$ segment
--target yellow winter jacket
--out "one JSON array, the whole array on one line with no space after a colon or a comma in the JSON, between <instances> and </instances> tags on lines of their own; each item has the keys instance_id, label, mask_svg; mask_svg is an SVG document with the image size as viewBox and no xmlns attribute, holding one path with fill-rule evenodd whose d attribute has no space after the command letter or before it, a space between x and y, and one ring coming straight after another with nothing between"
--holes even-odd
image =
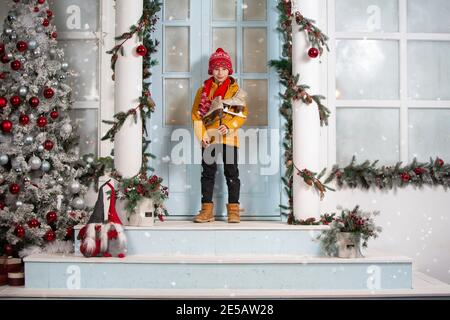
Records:
<instances>
[{"instance_id":1,"label":"yellow winter jacket","mask_svg":"<svg viewBox=\"0 0 450 320\"><path fill-rule=\"evenodd\" d=\"M219 119L205 127L201 117L198 113L199 104L203 87L200 87L197 91L192 108L192 118L194 129L194 133L201 144L202 137L204 137L208 134L211 138L211 143L221 143L233 146L239 147L239 140L237 132L240 127L245 123L246 119L241 117L232 115L227 113L223 113L222 121L222 125L227 126L229 130L227 134L222 136L215 130L207 131L211 129L217 129L219 126ZM239 89L239 87L236 81L233 77L230 77L231 83L223 99L230 99L236 94ZM211 99L216 89L218 88L218 84L214 82L212 85L209 98ZM247 104L241 112L247 117L248 111ZM236 107L231 107L229 111L236 112ZM215 137L219 137L219 141L215 141Z\"/></svg>"}]
</instances>

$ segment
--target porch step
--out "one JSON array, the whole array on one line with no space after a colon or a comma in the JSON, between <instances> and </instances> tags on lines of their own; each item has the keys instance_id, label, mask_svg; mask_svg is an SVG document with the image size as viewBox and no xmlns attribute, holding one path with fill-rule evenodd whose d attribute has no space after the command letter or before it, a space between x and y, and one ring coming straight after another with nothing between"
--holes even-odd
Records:
<instances>
[{"instance_id":1,"label":"porch step","mask_svg":"<svg viewBox=\"0 0 450 320\"><path fill-rule=\"evenodd\" d=\"M282 290L367 290L412 289L412 263L409 258L392 256L373 256L357 259L345 259L303 256L273 256L269 255L249 256L186 256L182 255L172 256L128 256L124 259L114 258L86 258L73 255L68 256L56 255L32 255L25 258L25 268L26 288L33 289L200 289L253 289Z\"/></svg>"},{"instance_id":2,"label":"porch step","mask_svg":"<svg viewBox=\"0 0 450 320\"><path fill-rule=\"evenodd\" d=\"M152 227L135 227L125 226L128 243L128 255L157 256L190 255L215 256L256 255L302 255L317 256L321 255L319 243L315 240L322 230L326 230L328 226L305 226L289 225L284 222L266 221L244 221L238 224L231 224L221 221L201 224L183 221L167 221L165 222L158 222ZM79 249L80 243L75 241L75 255L81 255ZM76 226L75 231L77 237L81 226Z\"/></svg>"}]
</instances>

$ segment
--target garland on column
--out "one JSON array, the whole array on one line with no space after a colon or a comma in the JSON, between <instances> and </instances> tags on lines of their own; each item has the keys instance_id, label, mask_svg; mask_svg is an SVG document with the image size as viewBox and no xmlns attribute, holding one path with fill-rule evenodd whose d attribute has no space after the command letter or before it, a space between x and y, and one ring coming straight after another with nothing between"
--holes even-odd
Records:
<instances>
[{"instance_id":1,"label":"garland on column","mask_svg":"<svg viewBox=\"0 0 450 320\"><path fill-rule=\"evenodd\" d=\"M377 166L378 160L371 163L368 159L361 164L356 164L356 159L353 155L351 162L348 166L341 168L337 165L334 165L330 173L326 179L325 184L335 180L338 187L344 187L368 189L372 187L380 189L391 189L395 187L403 187L409 185L420 187L424 185L429 185L433 186L440 185L447 189L450 185L450 164L445 164L443 160L438 157L434 160L431 157L429 163L418 162L416 158L409 164L402 166L402 162L397 162L395 166Z\"/></svg>"},{"instance_id":2,"label":"garland on column","mask_svg":"<svg viewBox=\"0 0 450 320\"><path fill-rule=\"evenodd\" d=\"M114 115L114 121L103 120L104 123L111 125L111 127L101 140L107 140L114 141L115 136L129 117L133 117L134 121L137 122L137 112L139 112L142 120L143 149L142 160L142 165L139 172L136 176L126 179L121 176L114 167L114 160L110 157L99 158L94 161L89 161L89 158L83 158L89 165L90 171L85 178L89 180L95 179L97 189L98 187L98 177L105 175L105 171L111 171L109 175L119 181L118 195L120 199L125 199L125 208L127 212L134 213L138 203L143 197L153 199L155 206L156 214L162 221L164 215L169 215L163 203L168 197L168 188L165 186L161 186L162 178L155 175L147 177L147 170L154 171L149 165L149 158L155 158L155 156L146 151L151 141L144 137L148 135L147 128L147 121L155 110L155 104L150 93L148 80L151 75L150 68L154 66L158 63L156 59L151 59L151 55L157 52L158 41L151 38L158 20L157 14L161 9L162 3L157 0L144 0L144 6L142 15L136 24L131 26L128 31L116 37L115 40L123 40L106 53L112 54L111 61L111 67L113 71L113 81L115 78L115 66L118 59L124 55L123 45L136 34L142 44L136 47L136 53L143 57L143 90L137 106L133 106L126 112L119 112ZM113 151L111 155L114 156Z\"/></svg>"},{"instance_id":3,"label":"garland on column","mask_svg":"<svg viewBox=\"0 0 450 320\"><path fill-rule=\"evenodd\" d=\"M334 190L319 180L325 173L325 169L318 174L305 169L302 170L296 167L293 162L292 117L292 100L300 100L309 106L314 101L318 108L321 126L328 125L328 119L330 115L330 110L324 106L322 100L326 98L321 95L311 95L307 91L310 87L305 84L298 85L299 74L292 75L292 20L294 17L300 31L306 32L311 45L308 54L310 58L315 58L320 57L323 53L325 48L329 51L327 43L328 37L318 28L314 25L314 21L305 17L299 12L292 13L292 5L291 0L282 0L278 2L277 8L280 13L279 27L276 29L281 33L283 42L282 51L282 58L278 60L270 60L269 65L277 70L280 78L280 82L286 89L284 93L280 93L282 104L279 111L286 121L285 128L284 143L286 172L282 180L289 198L289 206L281 205L279 206L287 211L281 213L288 215L288 224L299 222L294 220L293 211L293 174L295 169L297 175L300 175L307 184L314 187L319 193L322 200L326 190Z\"/></svg>"}]
</instances>

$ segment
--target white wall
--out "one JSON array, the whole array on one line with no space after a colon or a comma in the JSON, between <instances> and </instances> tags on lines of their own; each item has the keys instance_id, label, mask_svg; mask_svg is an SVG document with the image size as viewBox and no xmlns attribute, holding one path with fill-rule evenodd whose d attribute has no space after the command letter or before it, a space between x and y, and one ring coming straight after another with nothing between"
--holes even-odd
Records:
<instances>
[{"instance_id":1,"label":"white wall","mask_svg":"<svg viewBox=\"0 0 450 320\"><path fill-rule=\"evenodd\" d=\"M450 283L450 220L449 216L450 206L450 195L441 187L426 187L420 189L411 187L388 191L374 191L352 190L347 188L333 192L328 191L324 199L321 203L321 212L337 212L336 206L341 205L345 208L353 208L357 203L365 211L379 210L380 214L375 220L383 229L380 237L369 242L369 247L366 253L384 253L404 255L413 259L413 268L445 282Z\"/></svg>"}]
</instances>

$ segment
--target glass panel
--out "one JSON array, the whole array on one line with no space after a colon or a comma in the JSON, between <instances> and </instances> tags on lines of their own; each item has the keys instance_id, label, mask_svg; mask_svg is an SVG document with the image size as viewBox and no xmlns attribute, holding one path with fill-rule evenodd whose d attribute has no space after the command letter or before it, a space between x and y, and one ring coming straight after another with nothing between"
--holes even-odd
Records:
<instances>
[{"instance_id":1,"label":"glass panel","mask_svg":"<svg viewBox=\"0 0 450 320\"><path fill-rule=\"evenodd\" d=\"M188 125L188 121L190 114L190 92L189 79L165 79L164 83L165 101L165 125Z\"/></svg>"},{"instance_id":2,"label":"glass panel","mask_svg":"<svg viewBox=\"0 0 450 320\"><path fill-rule=\"evenodd\" d=\"M450 100L450 42L426 41L410 41L408 44L408 95L410 99L423 100Z\"/></svg>"},{"instance_id":3,"label":"glass panel","mask_svg":"<svg viewBox=\"0 0 450 320\"><path fill-rule=\"evenodd\" d=\"M336 0L336 31L365 32L378 32L382 31L389 32L394 32L398 31L399 19L398 1L388 0Z\"/></svg>"},{"instance_id":4,"label":"glass panel","mask_svg":"<svg viewBox=\"0 0 450 320\"><path fill-rule=\"evenodd\" d=\"M450 1L446 0L407 0L408 10L408 32L441 33L450 33L450 22L449 18L450 12Z\"/></svg>"},{"instance_id":5,"label":"glass panel","mask_svg":"<svg viewBox=\"0 0 450 320\"><path fill-rule=\"evenodd\" d=\"M189 72L190 68L189 59L189 27L166 27L165 30L165 72Z\"/></svg>"},{"instance_id":6,"label":"glass panel","mask_svg":"<svg viewBox=\"0 0 450 320\"><path fill-rule=\"evenodd\" d=\"M77 73L77 76L69 77L67 83L72 87L73 93L73 98L78 101L88 101L99 100L98 77L98 48L95 40L60 40L59 45L65 52L65 59L69 64L69 68L73 70Z\"/></svg>"},{"instance_id":7,"label":"glass panel","mask_svg":"<svg viewBox=\"0 0 450 320\"><path fill-rule=\"evenodd\" d=\"M438 156L447 162L450 161L450 110L444 109L409 109L409 159L412 160L415 156L420 161L428 162L430 157L434 158Z\"/></svg>"},{"instance_id":8,"label":"glass panel","mask_svg":"<svg viewBox=\"0 0 450 320\"><path fill-rule=\"evenodd\" d=\"M213 48L212 53L219 47L223 48L227 52L229 53L232 59L233 69L237 68L236 67L236 28L213 28Z\"/></svg>"},{"instance_id":9,"label":"glass panel","mask_svg":"<svg viewBox=\"0 0 450 320\"><path fill-rule=\"evenodd\" d=\"M164 0L165 8L165 19L168 20L188 20L189 18L189 0L166 0L165 2Z\"/></svg>"},{"instance_id":10,"label":"glass panel","mask_svg":"<svg viewBox=\"0 0 450 320\"><path fill-rule=\"evenodd\" d=\"M245 123L246 126L268 126L268 85L267 80L243 80L243 88L248 94L247 101L248 113L248 117Z\"/></svg>"},{"instance_id":11,"label":"glass panel","mask_svg":"<svg viewBox=\"0 0 450 320\"><path fill-rule=\"evenodd\" d=\"M50 0L49 3L54 13L56 27L59 32L74 31L97 31L99 26L98 22L99 18L99 5L100 1L72 0Z\"/></svg>"},{"instance_id":12,"label":"glass panel","mask_svg":"<svg viewBox=\"0 0 450 320\"><path fill-rule=\"evenodd\" d=\"M266 5L266 0L244 0L243 3L243 20L266 20L266 14L267 10Z\"/></svg>"},{"instance_id":13,"label":"glass panel","mask_svg":"<svg viewBox=\"0 0 450 320\"><path fill-rule=\"evenodd\" d=\"M252 73L252 72L259 73L263 73L267 72L267 37L266 28L244 28L243 35L243 72Z\"/></svg>"},{"instance_id":14,"label":"glass panel","mask_svg":"<svg viewBox=\"0 0 450 320\"><path fill-rule=\"evenodd\" d=\"M397 41L361 40L337 40L336 75L336 99L366 99L387 100L399 98L399 46Z\"/></svg>"},{"instance_id":15,"label":"glass panel","mask_svg":"<svg viewBox=\"0 0 450 320\"><path fill-rule=\"evenodd\" d=\"M336 131L337 155L337 161L340 165L344 166L349 164L353 155L355 155L358 162L362 162L368 159L372 161L379 159L381 163L387 163L391 164L399 160L399 110L393 109L377 109L345 108L337 108L337 127Z\"/></svg>"},{"instance_id":16,"label":"glass panel","mask_svg":"<svg viewBox=\"0 0 450 320\"><path fill-rule=\"evenodd\" d=\"M228 20L235 21L236 19L236 0L213 0L213 20Z\"/></svg>"},{"instance_id":17,"label":"glass panel","mask_svg":"<svg viewBox=\"0 0 450 320\"><path fill-rule=\"evenodd\" d=\"M78 126L77 131L80 137L80 142L78 147L78 151L80 156L90 153L97 155L98 127L98 113L97 109L69 109L69 115L71 119L74 126Z\"/></svg>"}]
</instances>

